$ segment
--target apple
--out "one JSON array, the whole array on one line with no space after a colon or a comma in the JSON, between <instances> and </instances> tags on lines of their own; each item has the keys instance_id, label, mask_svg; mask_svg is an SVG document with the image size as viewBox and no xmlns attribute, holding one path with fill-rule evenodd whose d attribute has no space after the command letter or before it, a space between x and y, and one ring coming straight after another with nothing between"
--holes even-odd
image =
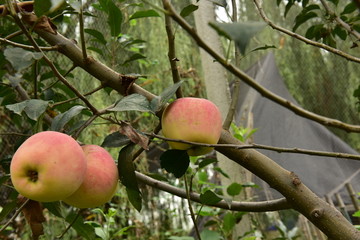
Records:
<instances>
[{"instance_id":1,"label":"apple","mask_svg":"<svg viewBox=\"0 0 360 240\"><path fill-rule=\"evenodd\" d=\"M77 191L67 198L62 201L72 206L79 208L93 208L102 205L110 200L114 195L117 189L119 177L117 167L111 155L103 148L99 146L95 145L83 145L82 148L85 154L87 161L87 170L85 178L82 184Z\"/></svg>"},{"instance_id":2,"label":"apple","mask_svg":"<svg viewBox=\"0 0 360 240\"><path fill-rule=\"evenodd\" d=\"M16 190L22 195L30 199L41 202L46 202L57 201L66 198L75 192L83 182L87 168L87 163L84 152L78 143L71 137L63 133L51 131L44 131L33 135L26 140L17 150L13 156L10 166L10 170L11 180Z\"/></svg>"},{"instance_id":3,"label":"apple","mask_svg":"<svg viewBox=\"0 0 360 240\"><path fill-rule=\"evenodd\" d=\"M215 104L208 100L200 98L184 97L176 100L167 106L163 113L161 123L162 121L162 132L165 137L173 139L177 139L201 143L212 144L216 144L219 140L222 128L222 119L220 111ZM169 141L170 147L174 149L186 150L190 156L196 156L205 154L211 151L213 148L198 146L190 146L192 145L182 143Z\"/></svg>"}]
</instances>

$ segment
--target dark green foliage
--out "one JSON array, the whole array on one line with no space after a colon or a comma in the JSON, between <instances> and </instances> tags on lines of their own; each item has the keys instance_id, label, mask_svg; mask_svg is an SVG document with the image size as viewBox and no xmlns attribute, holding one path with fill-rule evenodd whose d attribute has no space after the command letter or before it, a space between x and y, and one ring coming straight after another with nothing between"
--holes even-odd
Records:
<instances>
[{"instance_id":1,"label":"dark green foliage","mask_svg":"<svg viewBox=\"0 0 360 240\"><path fill-rule=\"evenodd\" d=\"M172 150L168 150L161 155L160 157L160 161L161 167L165 169L168 172L174 174L175 177L178 178L182 177L186 172L189 166L190 161L186 150L182 150L170 149Z\"/></svg>"}]
</instances>

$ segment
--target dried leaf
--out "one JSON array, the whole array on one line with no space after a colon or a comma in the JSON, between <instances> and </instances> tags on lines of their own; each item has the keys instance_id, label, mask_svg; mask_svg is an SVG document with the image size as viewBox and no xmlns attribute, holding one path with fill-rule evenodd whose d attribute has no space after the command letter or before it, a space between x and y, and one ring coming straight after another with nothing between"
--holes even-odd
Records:
<instances>
[{"instance_id":1,"label":"dried leaf","mask_svg":"<svg viewBox=\"0 0 360 240\"><path fill-rule=\"evenodd\" d=\"M128 137L133 143L140 145L143 149L148 150L148 146L149 140L146 136L143 135L138 133L130 124L122 121L120 125L120 127L119 132L124 135Z\"/></svg>"},{"instance_id":2,"label":"dried leaf","mask_svg":"<svg viewBox=\"0 0 360 240\"><path fill-rule=\"evenodd\" d=\"M26 203L26 204L22 210L26 220L30 227L32 231L32 235L34 240L38 240L40 236L44 234L44 229L42 223L46 220L43 214L43 209L40 203L36 201L30 200ZM19 196L19 204L22 205L25 201L26 200L23 196Z\"/></svg>"}]
</instances>

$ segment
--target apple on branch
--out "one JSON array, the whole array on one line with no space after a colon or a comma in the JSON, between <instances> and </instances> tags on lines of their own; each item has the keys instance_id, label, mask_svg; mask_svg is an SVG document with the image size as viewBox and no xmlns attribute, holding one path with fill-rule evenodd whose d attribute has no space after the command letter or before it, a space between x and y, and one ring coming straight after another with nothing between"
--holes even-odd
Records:
<instances>
[{"instance_id":1,"label":"apple on branch","mask_svg":"<svg viewBox=\"0 0 360 240\"><path fill-rule=\"evenodd\" d=\"M220 111L215 104L208 100L200 98L185 97L176 100L169 105L164 111L162 117L162 132L165 137L193 142L211 144L216 144L220 138L222 127L222 120ZM183 143L169 141L169 144L173 149L186 150L190 156L196 156L205 154L211 151L213 148L198 146L193 146Z\"/></svg>"},{"instance_id":2,"label":"apple on branch","mask_svg":"<svg viewBox=\"0 0 360 240\"><path fill-rule=\"evenodd\" d=\"M83 182L77 191L67 198L62 201L72 206L80 208L91 208L100 206L109 201L114 195L117 189L119 177L117 167L111 155L103 148L99 146L95 145L83 145L82 148L85 154L87 161L87 171Z\"/></svg>"},{"instance_id":3,"label":"apple on branch","mask_svg":"<svg viewBox=\"0 0 360 240\"><path fill-rule=\"evenodd\" d=\"M83 182L87 168L87 163L84 152L78 143L74 139L67 135L59 132L49 131L45 131L33 135L29 138L18 148L13 157L10 166L10 173L12 182L16 190L22 195L30 199L41 202L48 202L61 200L68 197L76 191Z\"/></svg>"}]
</instances>

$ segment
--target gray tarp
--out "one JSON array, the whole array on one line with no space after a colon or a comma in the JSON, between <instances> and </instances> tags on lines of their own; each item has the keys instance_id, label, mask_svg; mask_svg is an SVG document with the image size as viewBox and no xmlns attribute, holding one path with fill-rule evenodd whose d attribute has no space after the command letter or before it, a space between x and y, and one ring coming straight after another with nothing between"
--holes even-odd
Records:
<instances>
[{"instance_id":1,"label":"gray tarp","mask_svg":"<svg viewBox=\"0 0 360 240\"><path fill-rule=\"evenodd\" d=\"M358 154L356 151L322 125L294 114L293 112L263 97L253 89L244 84L242 84L239 102L242 109L235 115L237 123L250 112L253 113L253 127L258 128L257 132L253 135L254 143L269 145L278 147L293 148L295 147L314 150ZM280 153L272 151L262 150L260 151L288 170L295 172L306 185L313 191L322 197L342 185L348 178L356 191L360 192L360 161L306 155L289 153ZM247 72L253 78L264 87L296 104L295 100L290 94L285 85L283 80L278 71L273 54L269 54L250 68ZM256 178L254 181L263 188L256 193L260 199L269 199L281 196L274 190L269 188L267 184ZM349 202L349 198L344 189L342 188L342 195L347 202Z\"/></svg>"}]
</instances>

